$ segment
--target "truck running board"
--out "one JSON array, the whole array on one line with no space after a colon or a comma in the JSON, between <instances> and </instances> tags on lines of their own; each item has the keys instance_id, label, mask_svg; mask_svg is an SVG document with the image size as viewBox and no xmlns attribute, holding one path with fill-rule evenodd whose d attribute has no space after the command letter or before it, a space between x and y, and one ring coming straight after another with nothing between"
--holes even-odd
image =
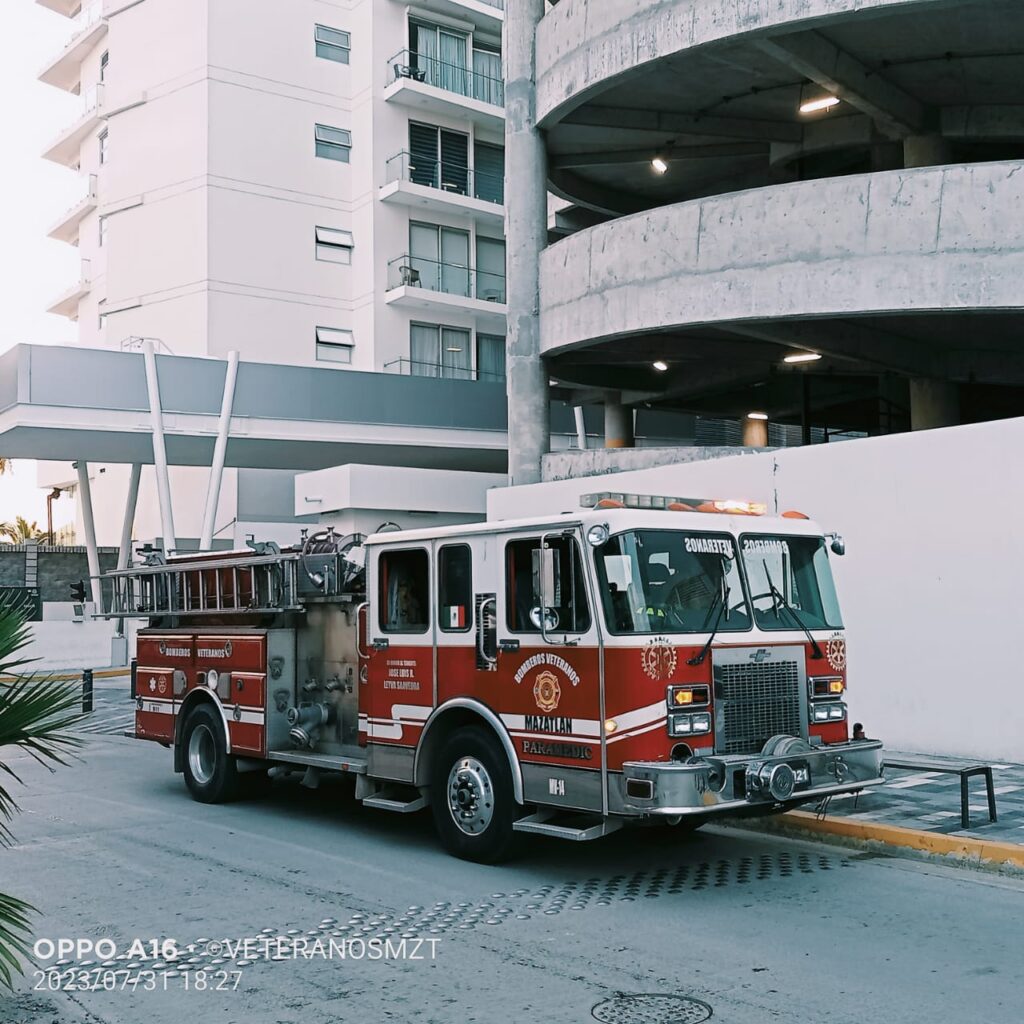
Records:
<instances>
[{"instance_id":1,"label":"truck running board","mask_svg":"<svg viewBox=\"0 0 1024 1024\"><path fill-rule=\"evenodd\" d=\"M426 797L411 787L384 783L364 777L357 778L355 796L365 806L397 813L414 813L427 807Z\"/></svg>"},{"instance_id":2,"label":"truck running board","mask_svg":"<svg viewBox=\"0 0 1024 1024\"><path fill-rule=\"evenodd\" d=\"M349 757L311 753L307 754L294 751L269 751L266 759L270 761L283 762L334 771L340 771L360 775L365 775L367 768L366 758Z\"/></svg>"},{"instance_id":3,"label":"truck running board","mask_svg":"<svg viewBox=\"0 0 1024 1024\"><path fill-rule=\"evenodd\" d=\"M620 830L624 826L621 821L577 815L563 816L561 822L557 821L553 811L543 810L513 822L513 831L541 834L576 841L587 841L596 839Z\"/></svg>"}]
</instances>

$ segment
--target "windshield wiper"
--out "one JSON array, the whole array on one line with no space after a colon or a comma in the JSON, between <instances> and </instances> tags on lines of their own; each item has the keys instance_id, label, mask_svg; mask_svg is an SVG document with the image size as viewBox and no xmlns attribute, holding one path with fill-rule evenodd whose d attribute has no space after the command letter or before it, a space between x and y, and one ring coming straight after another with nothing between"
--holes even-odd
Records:
<instances>
[{"instance_id":1,"label":"windshield wiper","mask_svg":"<svg viewBox=\"0 0 1024 1024\"><path fill-rule=\"evenodd\" d=\"M726 585L719 591L705 618L705 626L717 604L718 610L714 625L706 643L699 653L687 660L687 665L694 666L702 664L710 650L714 639L719 629L724 614L728 608L730 590Z\"/></svg>"},{"instance_id":2,"label":"windshield wiper","mask_svg":"<svg viewBox=\"0 0 1024 1024\"><path fill-rule=\"evenodd\" d=\"M766 559L763 564L768 585L773 602L773 611L779 619L778 608L782 607L789 611L793 619L805 634L812 646L814 660L818 660L824 657L822 650L808 627L802 620L797 612L775 585L768 569Z\"/></svg>"}]
</instances>

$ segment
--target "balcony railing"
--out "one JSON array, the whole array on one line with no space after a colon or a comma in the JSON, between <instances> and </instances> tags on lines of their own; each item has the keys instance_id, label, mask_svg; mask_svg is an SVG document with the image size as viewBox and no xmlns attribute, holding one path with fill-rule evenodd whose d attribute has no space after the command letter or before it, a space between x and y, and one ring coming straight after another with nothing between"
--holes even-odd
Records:
<instances>
[{"instance_id":1,"label":"balcony railing","mask_svg":"<svg viewBox=\"0 0 1024 1024\"><path fill-rule=\"evenodd\" d=\"M386 182L405 181L440 190L447 193L468 196L501 205L504 201L504 176L476 170L454 162L416 159L404 150L388 160L386 166Z\"/></svg>"},{"instance_id":2,"label":"balcony railing","mask_svg":"<svg viewBox=\"0 0 1024 1024\"><path fill-rule=\"evenodd\" d=\"M73 41L97 23L103 18L103 0L93 0L95 2L84 4L79 12L72 20L73 26L69 42Z\"/></svg>"},{"instance_id":3,"label":"balcony railing","mask_svg":"<svg viewBox=\"0 0 1024 1024\"><path fill-rule=\"evenodd\" d=\"M503 383L506 379L505 373L490 372L478 369L441 364L437 362L420 361L407 358L400 358L384 364L384 372L427 377L480 381L489 381L493 383Z\"/></svg>"},{"instance_id":4,"label":"balcony railing","mask_svg":"<svg viewBox=\"0 0 1024 1024\"><path fill-rule=\"evenodd\" d=\"M388 290L403 287L415 287L430 291L500 303L506 302L505 275L496 273L478 270L465 266L405 254L394 259L388 263Z\"/></svg>"},{"instance_id":5,"label":"balcony railing","mask_svg":"<svg viewBox=\"0 0 1024 1024\"><path fill-rule=\"evenodd\" d=\"M504 80L474 70L468 67L453 64L405 49L400 51L387 62L394 81L407 79L423 83L495 106L504 107Z\"/></svg>"}]
</instances>

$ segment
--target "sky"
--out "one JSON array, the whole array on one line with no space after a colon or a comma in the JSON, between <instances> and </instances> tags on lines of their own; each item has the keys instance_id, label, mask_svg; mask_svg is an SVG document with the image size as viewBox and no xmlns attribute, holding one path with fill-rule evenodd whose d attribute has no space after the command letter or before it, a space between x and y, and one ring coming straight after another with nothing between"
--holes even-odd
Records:
<instances>
[{"instance_id":1,"label":"sky","mask_svg":"<svg viewBox=\"0 0 1024 1024\"><path fill-rule=\"evenodd\" d=\"M74 172L41 159L40 154L50 139L75 118L79 98L35 81L40 69L59 52L71 35L71 21L28 0L5 0L5 27L0 64L0 95L3 99L4 133L0 148L0 353L21 342L57 344L73 343L77 335L75 323L46 313L45 309L76 277L79 257L76 248L46 238L49 227L81 196L83 180ZM10 520L19 514L45 525L45 492L35 487L35 463L18 461L12 472L0 477L0 521ZM55 504L55 522L59 525L72 517L71 501L65 499Z\"/></svg>"}]
</instances>

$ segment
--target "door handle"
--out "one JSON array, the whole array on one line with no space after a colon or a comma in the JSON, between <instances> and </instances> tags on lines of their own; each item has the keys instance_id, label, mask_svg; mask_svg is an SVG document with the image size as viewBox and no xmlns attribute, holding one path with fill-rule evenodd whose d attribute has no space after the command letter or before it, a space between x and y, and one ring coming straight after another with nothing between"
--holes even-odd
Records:
<instances>
[{"instance_id":1,"label":"door handle","mask_svg":"<svg viewBox=\"0 0 1024 1024\"><path fill-rule=\"evenodd\" d=\"M517 639L502 639L498 645L499 651L506 653L514 653L520 651L520 641Z\"/></svg>"},{"instance_id":2,"label":"door handle","mask_svg":"<svg viewBox=\"0 0 1024 1024\"><path fill-rule=\"evenodd\" d=\"M371 646L373 650L378 651L389 649L389 639L385 638L379 638L372 641Z\"/></svg>"}]
</instances>

